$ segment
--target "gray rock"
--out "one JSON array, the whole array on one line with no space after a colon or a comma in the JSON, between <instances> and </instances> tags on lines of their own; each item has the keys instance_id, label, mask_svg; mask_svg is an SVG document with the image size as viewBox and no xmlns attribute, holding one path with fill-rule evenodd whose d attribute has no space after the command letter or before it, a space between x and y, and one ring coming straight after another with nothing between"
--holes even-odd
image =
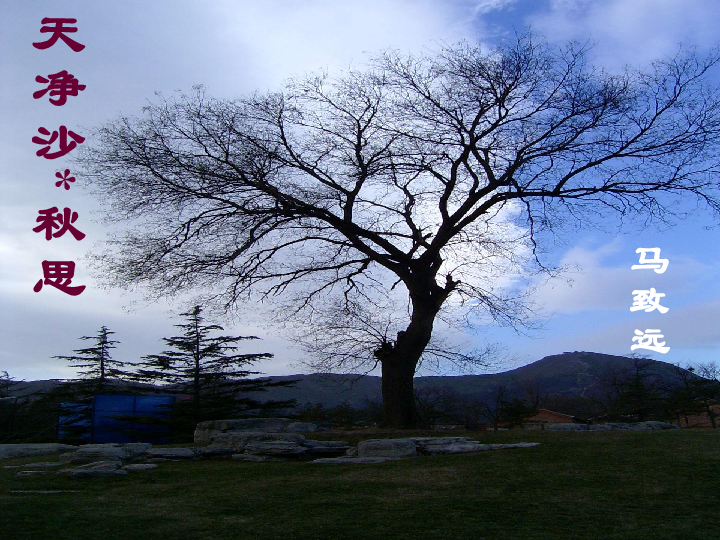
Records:
<instances>
[{"instance_id":1,"label":"gray rock","mask_svg":"<svg viewBox=\"0 0 720 540\"><path fill-rule=\"evenodd\" d=\"M199 444L210 444L217 435L230 431L274 432L272 433L286 432L288 427L294 421L286 418L249 418L247 419L232 419L201 422L197 425L194 435L195 442Z\"/></svg>"},{"instance_id":2,"label":"gray rock","mask_svg":"<svg viewBox=\"0 0 720 540\"><path fill-rule=\"evenodd\" d=\"M109 476L117 474L127 474L127 471L121 471L122 462L118 460L113 461L101 461L90 463L71 469L63 469L57 472L60 474L76 477L92 477Z\"/></svg>"},{"instance_id":3,"label":"gray rock","mask_svg":"<svg viewBox=\"0 0 720 540\"><path fill-rule=\"evenodd\" d=\"M489 446L491 450L503 449L522 448L527 448L536 447L540 445L540 443L514 443L510 444L496 444L484 445Z\"/></svg>"},{"instance_id":4,"label":"gray rock","mask_svg":"<svg viewBox=\"0 0 720 540\"><path fill-rule=\"evenodd\" d=\"M273 456L299 456L307 452L308 449L290 441L276 441L254 442L248 442L245 446L245 454Z\"/></svg>"},{"instance_id":5,"label":"gray rock","mask_svg":"<svg viewBox=\"0 0 720 540\"><path fill-rule=\"evenodd\" d=\"M122 468L122 462L119 460L106 460L85 464L70 470L116 470ZM66 469L60 472L69 471Z\"/></svg>"},{"instance_id":6,"label":"gray rock","mask_svg":"<svg viewBox=\"0 0 720 540\"><path fill-rule=\"evenodd\" d=\"M24 469L31 468L35 469L40 468L49 468L58 467L62 465L60 462L36 462L32 463L28 463L23 465L13 465L3 466L4 469L18 469L22 468Z\"/></svg>"},{"instance_id":7,"label":"gray rock","mask_svg":"<svg viewBox=\"0 0 720 540\"><path fill-rule=\"evenodd\" d=\"M146 451L146 455L150 458L184 459L189 459L195 457L195 450L192 448L151 448Z\"/></svg>"},{"instance_id":8,"label":"gray rock","mask_svg":"<svg viewBox=\"0 0 720 540\"><path fill-rule=\"evenodd\" d=\"M345 455L350 448L350 445L344 441L322 441L306 440L303 444L304 447L308 448L308 452L314 455L338 456Z\"/></svg>"},{"instance_id":9,"label":"gray rock","mask_svg":"<svg viewBox=\"0 0 720 540\"><path fill-rule=\"evenodd\" d=\"M91 443L87 444L79 445L78 449L98 449L111 448L115 448L123 446L121 443Z\"/></svg>"},{"instance_id":10,"label":"gray rock","mask_svg":"<svg viewBox=\"0 0 720 540\"><path fill-rule=\"evenodd\" d=\"M136 442L138 443L128 443L123 445L123 447L129 450L131 454L131 457L135 457L140 456L144 454L152 447L151 443Z\"/></svg>"},{"instance_id":11,"label":"gray rock","mask_svg":"<svg viewBox=\"0 0 720 540\"><path fill-rule=\"evenodd\" d=\"M644 431L649 430L657 430L676 429L680 429L675 425L667 422L655 421L647 421L643 422L639 422L632 425L631 429Z\"/></svg>"},{"instance_id":12,"label":"gray rock","mask_svg":"<svg viewBox=\"0 0 720 540\"><path fill-rule=\"evenodd\" d=\"M667 422L655 421L645 421L632 423L624 422L615 422L592 424L590 425L570 423L566 423L546 424L545 429L553 431L606 431L610 430L621 431L649 431L663 429L679 429L675 425Z\"/></svg>"},{"instance_id":13,"label":"gray rock","mask_svg":"<svg viewBox=\"0 0 720 540\"><path fill-rule=\"evenodd\" d=\"M89 478L122 475L128 474L127 472L121 469L115 470L104 470L102 469L98 470L76 469L72 469L65 473L69 476L77 478Z\"/></svg>"},{"instance_id":14,"label":"gray rock","mask_svg":"<svg viewBox=\"0 0 720 540\"><path fill-rule=\"evenodd\" d=\"M410 438L416 445L418 453L428 455L436 454L453 453L446 450L452 445L471 443L478 443L467 437L416 437L418 438Z\"/></svg>"},{"instance_id":15,"label":"gray rock","mask_svg":"<svg viewBox=\"0 0 720 540\"><path fill-rule=\"evenodd\" d=\"M346 457L356 457L358 456L358 452L357 447L350 447L346 452Z\"/></svg>"},{"instance_id":16,"label":"gray rock","mask_svg":"<svg viewBox=\"0 0 720 540\"><path fill-rule=\"evenodd\" d=\"M411 439L372 439L358 443L358 457L404 457L417 455L417 448L415 442Z\"/></svg>"},{"instance_id":17,"label":"gray rock","mask_svg":"<svg viewBox=\"0 0 720 540\"><path fill-rule=\"evenodd\" d=\"M486 444L482 444L477 441L471 441L469 442L459 442L451 444L439 445L430 445L425 447L423 453L431 455L440 454L451 454L475 452L484 451L492 449L492 445Z\"/></svg>"},{"instance_id":18,"label":"gray rock","mask_svg":"<svg viewBox=\"0 0 720 540\"><path fill-rule=\"evenodd\" d=\"M241 461L256 462L281 462L294 461L293 459L286 457L280 456L258 455L250 454L244 453L246 454L233 454L232 459Z\"/></svg>"},{"instance_id":19,"label":"gray rock","mask_svg":"<svg viewBox=\"0 0 720 540\"><path fill-rule=\"evenodd\" d=\"M608 431L613 429L612 425L606 424L594 424L590 425L588 430L591 431Z\"/></svg>"},{"instance_id":20,"label":"gray rock","mask_svg":"<svg viewBox=\"0 0 720 540\"><path fill-rule=\"evenodd\" d=\"M59 460L61 464L81 464L90 463L98 461L117 460L122 460L131 458L133 454L130 449L118 446L106 445L86 445L73 452L60 455Z\"/></svg>"},{"instance_id":21,"label":"gray rock","mask_svg":"<svg viewBox=\"0 0 720 540\"><path fill-rule=\"evenodd\" d=\"M238 453L238 449L222 445L216 445L214 444L209 446L195 449L197 456L205 458L218 457L229 456L233 454Z\"/></svg>"},{"instance_id":22,"label":"gray rock","mask_svg":"<svg viewBox=\"0 0 720 540\"><path fill-rule=\"evenodd\" d=\"M181 461L177 459L173 459L157 457L155 458L149 458L142 460L146 463L161 463L172 462Z\"/></svg>"},{"instance_id":23,"label":"gray rock","mask_svg":"<svg viewBox=\"0 0 720 540\"><path fill-rule=\"evenodd\" d=\"M633 424L627 423L613 422L615 423L598 424L594 424L588 427L591 431L603 431L608 429L613 430L617 430L628 431L633 429Z\"/></svg>"},{"instance_id":24,"label":"gray rock","mask_svg":"<svg viewBox=\"0 0 720 540\"><path fill-rule=\"evenodd\" d=\"M286 431L292 433L309 433L314 432L318 430L317 424L310 422L293 422L287 425Z\"/></svg>"},{"instance_id":25,"label":"gray rock","mask_svg":"<svg viewBox=\"0 0 720 540\"><path fill-rule=\"evenodd\" d=\"M468 442L475 441L468 437L413 437L409 439L419 446L450 444Z\"/></svg>"},{"instance_id":26,"label":"gray rock","mask_svg":"<svg viewBox=\"0 0 720 540\"><path fill-rule=\"evenodd\" d=\"M26 444L0 444L0 459L5 459L23 457L38 456L56 454L77 449L77 447L70 445L54 443L28 443Z\"/></svg>"},{"instance_id":27,"label":"gray rock","mask_svg":"<svg viewBox=\"0 0 720 540\"><path fill-rule=\"evenodd\" d=\"M48 473L48 471L46 470L23 470L25 471L20 471L15 474L18 476L24 476L39 475L43 475Z\"/></svg>"},{"instance_id":28,"label":"gray rock","mask_svg":"<svg viewBox=\"0 0 720 540\"><path fill-rule=\"evenodd\" d=\"M572 423L549 423L545 425L545 429L551 431L588 431L588 427L586 424Z\"/></svg>"},{"instance_id":29,"label":"gray rock","mask_svg":"<svg viewBox=\"0 0 720 540\"><path fill-rule=\"evenodd\" d=\"M157 464L130 464L122 467L122 470L131 471L143 471L152 469L157 468Z\"/></svg>"},{"instance_id":30,"label":"gray rock","mask_svg":"<svg viewBox=\"0 0 720 540\"><path fill-rule=\"evenodd\" d=\"M374 464L401 459L397 457L353 457L343 456L345 457L327 458L322 458L311 461L308 463L319 464Z\"/></svg>"},{"instance_id":31,"label":"gray rock","mask_svg":"<svg viewBox=\"0 0 720 540\"><path fill-rule=\"evenodd\" d=\"M252 442L286 441L301 445L306 440L303 435L295 433L284 433L252 432L229 432L223 433L213 436L213 443L208 448L215 448L219 447L232 448L237 452L243 451L247 443Z\"/></svg>"}]
</instances>

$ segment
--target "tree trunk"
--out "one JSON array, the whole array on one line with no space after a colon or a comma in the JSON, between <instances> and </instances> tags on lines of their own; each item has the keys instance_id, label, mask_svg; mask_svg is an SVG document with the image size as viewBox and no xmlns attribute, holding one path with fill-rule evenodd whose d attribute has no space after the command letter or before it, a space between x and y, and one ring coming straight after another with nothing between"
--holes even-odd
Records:
<instances>
[{"instance_id":1,"label":"tree trunk","mask_svg":"<svg viewBox=\"0 0 720 540\"><path fill-rule=\"evenodd\" d=\"M382 371L383 421L385 427L402 428L416 427L417 420L413 382L416 367L431 337L434 320L448 292L436 285L432 286L427 284L415 292L411 291L410 296L413 309L410 322L405 331L398 333L396 343L385 343L375 352L375 356L381 361Z\"/></svg>"},{"instance_id":2,"label":"tree trunk","mask_svg":"<svg viewBox=\"0 0 720 540\"><path fill-rule=\"evenodd\" d=\"M394 362L382 361L382 368L383 424L388 427L401 428L409 428L414 426L416 422L414 388L413 380L416 362L398 361Z\"/></svg>"}]
</instances>

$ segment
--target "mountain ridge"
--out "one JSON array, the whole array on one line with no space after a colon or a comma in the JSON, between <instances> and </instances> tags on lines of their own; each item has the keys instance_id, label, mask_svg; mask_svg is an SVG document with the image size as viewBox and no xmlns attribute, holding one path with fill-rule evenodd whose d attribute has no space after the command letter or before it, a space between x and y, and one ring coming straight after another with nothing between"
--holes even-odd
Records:
<instances>
[{"instance_id":1,"label":"mountain ridge","mask_svg":"<svg viewBox=\"0 0 720 540\"><path fill-rule=\"evenodd\" d=\"M435 388L453 392L468 398L480 400L486 399L500 386L505 386L512 393L519 395L530 390L541 395L571 397L591 397L608 377L632 370L636 359L626 357L590 352L576 351L550 355L526 365L503 372L492 374L445 376L427 376L415 377L416 390ZM346 403L358 408L370 401L379 401L381 397L381 380L380 376L350 374L317 373L311 374L273 376L267 377L273 381L288 380L297 380L295 388L273 387L253 396L263 400L274 400L297 399L298 405L317 403L330 407ZM676 366L662 361L643 359L647 364L646 372L657 379L668 382L677 378L678 372ZM41 390L47 391L59 384L58 380L19 381L14 388L26 388L25 393ZM118 391L141 386L118 381Z\"/></svg>"}]
</instances>

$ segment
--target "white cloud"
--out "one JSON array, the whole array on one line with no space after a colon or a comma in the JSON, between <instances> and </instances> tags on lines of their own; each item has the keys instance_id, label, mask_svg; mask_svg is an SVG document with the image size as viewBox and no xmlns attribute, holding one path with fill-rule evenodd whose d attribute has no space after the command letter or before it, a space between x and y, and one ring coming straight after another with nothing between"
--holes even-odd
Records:
<instances>
[{"instance_id":1,"label":"white cloud","mask_svg":"<svg viewBox=\"0 0 720 540\"><path fill-rule=\"evenodd\" d=\"M552 0L549 10L532 16L528 19L535 31L546 36L550 41L561 42L574 39L583 42L589 39L598 43L595 52L603 65L619 68L626 64L641 65L663 56L672 55L677 51L679 43L709 47L716 43L720 37L717 23L720 18L720 3L714 0Z\"/></svg>"},{"instance_id":2,"label":"white cloud","mask_svg":"<svg viewBox=\"0 0 720 540\"><path fill-rule=\"evenodd\" d=\"M632 304L632 290L647 289L653 288L667 295L660 305L671 303L674 298L688 297L696 282L719 273L717 266L703 263L688 257L673 256L671 262L672 272L668 271L661 275L649 270L631 270L630 265L637 264L635 250L618 239L598 248L576 247L566 251L559 264L569 268L561 276L540 284L533 298L546 312L565 313L577 313L608 310L627 312ZM629 263L625 266L609 266L604 263L606 259L622 252L626 253Z\"/></svg>"},{"instance_id":3,"label":"white cloud","mask_svg":"<svg viewBox=\"0 0 720 540\"><path fill-rule=\"evenodd\" d=\"M249 66L262 82L259 89L275 88L288 77L322 69L340 69L364 63L368 57L386 49L393 48L406 52L418 52L443 42L452 42L476 37L472 25L476 8L484 12L496 5L505 4L502 0L480 2L478 7L451 2L396 0L371 0L364 2L336 2L332 0L320 0L293 3L274 0L263 2L219 2L208 6L219 24L214 37L224 51L235 51L235 62L242 68ZM245 73L237 70L234 77L243 78Z\"/></svg>"}]
</instances>

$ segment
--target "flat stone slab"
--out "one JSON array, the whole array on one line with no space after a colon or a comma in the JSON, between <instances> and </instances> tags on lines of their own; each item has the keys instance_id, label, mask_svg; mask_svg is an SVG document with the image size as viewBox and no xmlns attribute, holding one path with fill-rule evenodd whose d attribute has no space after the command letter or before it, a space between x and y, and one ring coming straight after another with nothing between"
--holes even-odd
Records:
<instances>
[{"instance_id":1,"label":"flat stone slab","mask_svg":"<svg viewBox=\"0 0 720 540\"><path fill-rule=\"evenodd\" d=\"M295 423L292 419L284 418L248 418L244 419L231 419L200 422L197 426L194 433L194 441L199 444L210 444L217 436L226 432L240 432L244 431L273 433L286 432L289 425Z\"/></svg>"},{"instance_id":2,"label":"flat stone slab","mask_svg":"<svg viewBox=\"0 0 720 540\"><path fill-rule=\"evenodd\" d=\"M195 452L193 448L151 448L146 451L146 454L151 458L184 459L189 459L195 457Z\"/></svg>"},{"instance_id":3,"label":"flat stone slab","mask_svg":"<svg viewBox=\"0 0 720 540\"><path fill-rule=\"evenodd\" d=\"M357 447L358 451L358 457L408 457L417 455L417 447L414 441L410 439L370 439L359 443Z\"/></svg>"},{"instance_id":4,"label":"flat stone slab","mask_svg":"<svg viewBox=\"0 0 720 540\"><path fill-rule=\"evenodd\" d=\"M149 470L157 468L157 464L130 464L122 467L122 470L131 471L142 471Z\"/></svg>"},{"instance_id":5,"label":"flat stone slab","mask_svg":"<svg viewBox=\"0 0 720 540\"><path fill-rule=\"evenodd\" d=\"M71 469L63 469L57 472L61 474L66 474L78 471L86 470L91 471L115 471L121 468L122 464L121 460L108 460L106 461L98 461L79 466Z\"/></svg>"},{"instance_id":6,"label":"flat stone slab","mask_svg":"<svg viewBox=\"0 0 720 540\"><path fill-rule=\"evenodd\" d=\"M281 462L296 461L298 460L285 456L259 455L243 453L244 454L233 454L232 457L233 460L241 461L254 462Z\"/></svg>"},{"instance_id":7,"label":"flat stone slab","mask_svg":"<svg viewBox=\"0 0 720 540\"><path fill-rule=\"evenodd\" d=\"M137 443L127 443L122 446L127 449L131 452L133 457L145 454L148 450L152 448L152 443L145 443L139 442Z\"/></svg>"},{"instance_id":8,"label":"flat stone slab","mask_svg":"<svg viewBox=\"0 0 720 540\"><path fill-rule=\"evenodd\" d=\"M348 442L344 441L325 441L309 440L305 440L303 443L304 446L311 448L341 448L346 449L350 446Z\"/></svg>"},{"instance_id":9,"label":"flat stone slab","mask_svg":"<svg viewBox=\"0 0 720 540\"><path fill-rule=\"evenodd\" d=\"M233 454L238 453L238 450L232 447L220 445L212 445L195 449L197 456L204 457L219 457L228 456ZM163 458L154 458L157 459L165 459ZM149 462L151 460L145 460Z\"/></svg>"},{"instance_id":10,"label":"flat stone slab","mask_svg":"<svg viewBox=\"0 0 720 540\"><path fill-rule=\"evenodd\" d=\"M293 433L310 433L318 431L318 425L312 422L292 422L286 427L286 431Z\"/></svg>"},{"instance_id":11,"label":"flat stone slab","mask_svg":"<svg viewBox=\"0 0 720 540\"><path fill-rule=\"evenodd\" d=\"M340 456L346 453L350 448L349 442L341 441L320 441L306 440L303 444L304 447L308 448L308 453L316 455L324 455L331 456L335 455Z\"/></svg>"},{"instance_id":12,"label":"flat stone slab","mask_svg":"<svg viewBox=\"0 0 720 540\"><path fill-rule=\"evenodd\" d=\"M61 474L73 477L82 478L105 477L103 476L123 475L127 474L127 471L121 470L122 462L118 460L112 461L99 461L83 465L79 467L70 469L62 469L56 474Z\"/></svg>"},{"instance_id":13,"label":"flat stone slab","mask_svg":"<svg viewBox=\"0 0 720 540\"><path fill-rule=\"evenodd\" d=\"M428 445L439 445L460 443L467 442L478 442L468 437L412 437L408 439L410 439L417 445L427 446Z\"/></svg>"},{"instance_id":14,"label":"flat stone slab","mask_svg":"<svg viewBox=\"0 0 720 540\"><path fill-rule=\"evenodd\" d=\"M20 471L15 475L19 476L23 476L42 475L46 474L49 472L46 470L23 470L25 471Z\"/></svg>"},{"instance_id":15,"label":"flat stone slab","mask_svg":"<svg viewBox=\"0 0 720 540\"><path fill-rule=\"evenodd\" d=\"M629 431L647 431L671 429L679 429L678 426L667 422L655 421L646 421L631 423L616 422L593 424L567 423L549 423L544 425L544 430L565 432L566 431L606 431L610 430Z\"/></svg>"},{"instance_id":16,"label":"flat stone slab","mask_svg":"<svg viewBox=\"0 0 720 540\"><path fill-rule=\"evenodd\" d=\"M59 467L63 464L59 462L33 462L35 463L30 463L22 465L11 465L3 466L3 469L27 469L48 468Z\"/></svg>"},{"instance_id":17,"label":"flat stone slab","mask_svg":"<svg viewBox=\"0 0 720 540\"><path fill-rule=\"evenodd\" d=\"M107 445L89 445L80 448L73 452L62 454L59 459L60 463L65 464L85 464L99 461L118 460L130 459L134 454L130 449L119 446Z\"/></svg>"},{"instance_id":18,"label":"flat stone slab","mask_svg":"<svg viewBox=\"0 0 720 540\"><path fill-rule=\"evenodd\" d=\"M487 445L492 450L502 449L523 448L528 448L540 446L540 443L512 443L510 444L491 444Z\"/></svg>"},{"instance_id":19,"label":"flat stone slab","mask_svg":"<svg viewBox=\"0 0 720 540\"><path fill-rule=\"evenodd\" d=\"M76 450L77 446L55 443L29 443L25 444L0 444L0 459L5 459L21 457L39 456L55 454L59 454L71 450Z\"/></svg>"},{"instance_id":20,"label":"flat stone slab","mask_svg":"<svg viewBox=\"0 0 720 540\"><path fill-rule=\"evenodd\" d=\"M245 446L245 454L280 456L287 455L298 456L307 452L307 448L301 446L294 442L288 441L276 441L256 442L248 442Z\"/></svg>"},{"instance_id":21,"label":"flat stone slab","mask_svg":"<svg viewBox=\"0 0 720 540\"><path fill-rule=\"evenodd\" d=\"M237 452L243 451L246 445L251 442L261 442L284 441L291 442L299 445L304 443L305 437L298 433L250 431L238 432L230 431L232 432L221 433L211 436L212 444L205 448L215 448L219 447L226 448L232 448Z\"/></svg>"},{"instance_id":22,"label":"flat stone slab","mask_svg":"<svg viewBox=\"0 0 720 540\"><path fill-rule=\"evenodd\" d=\"M429 445L424 447L422 453L431 455L442 454L452 454L485 451L492 449L492 445L479 443L478 441L472 441L468 442L462 442L440 445Z\"/></svg>"},{"instance_id":23,"label":"flat stone slab","mask_svg":"<svg viewBox=\"0 0 720 540\"><path fill-rule=\"evenodd\" d=\"M389 461L394 461L401 458L395 457L356 457L342 456L344 457L328 458L322 458L311 461L308 463L319 464L372 464L383 463Z\"/></svg>"},{"instance_id":24,"label":"flat stone slab","mask_svg":"<svg viewBox=\"0 0 720 540\"><path fill-rule=\"evenodd\" d=\"M90 478L111 476L128 474L128 472L120 469L116 470L94 470L82 469L78 470L72 469L66 473L69 476L77 478Z\"/></svg>"}]
</instances>

